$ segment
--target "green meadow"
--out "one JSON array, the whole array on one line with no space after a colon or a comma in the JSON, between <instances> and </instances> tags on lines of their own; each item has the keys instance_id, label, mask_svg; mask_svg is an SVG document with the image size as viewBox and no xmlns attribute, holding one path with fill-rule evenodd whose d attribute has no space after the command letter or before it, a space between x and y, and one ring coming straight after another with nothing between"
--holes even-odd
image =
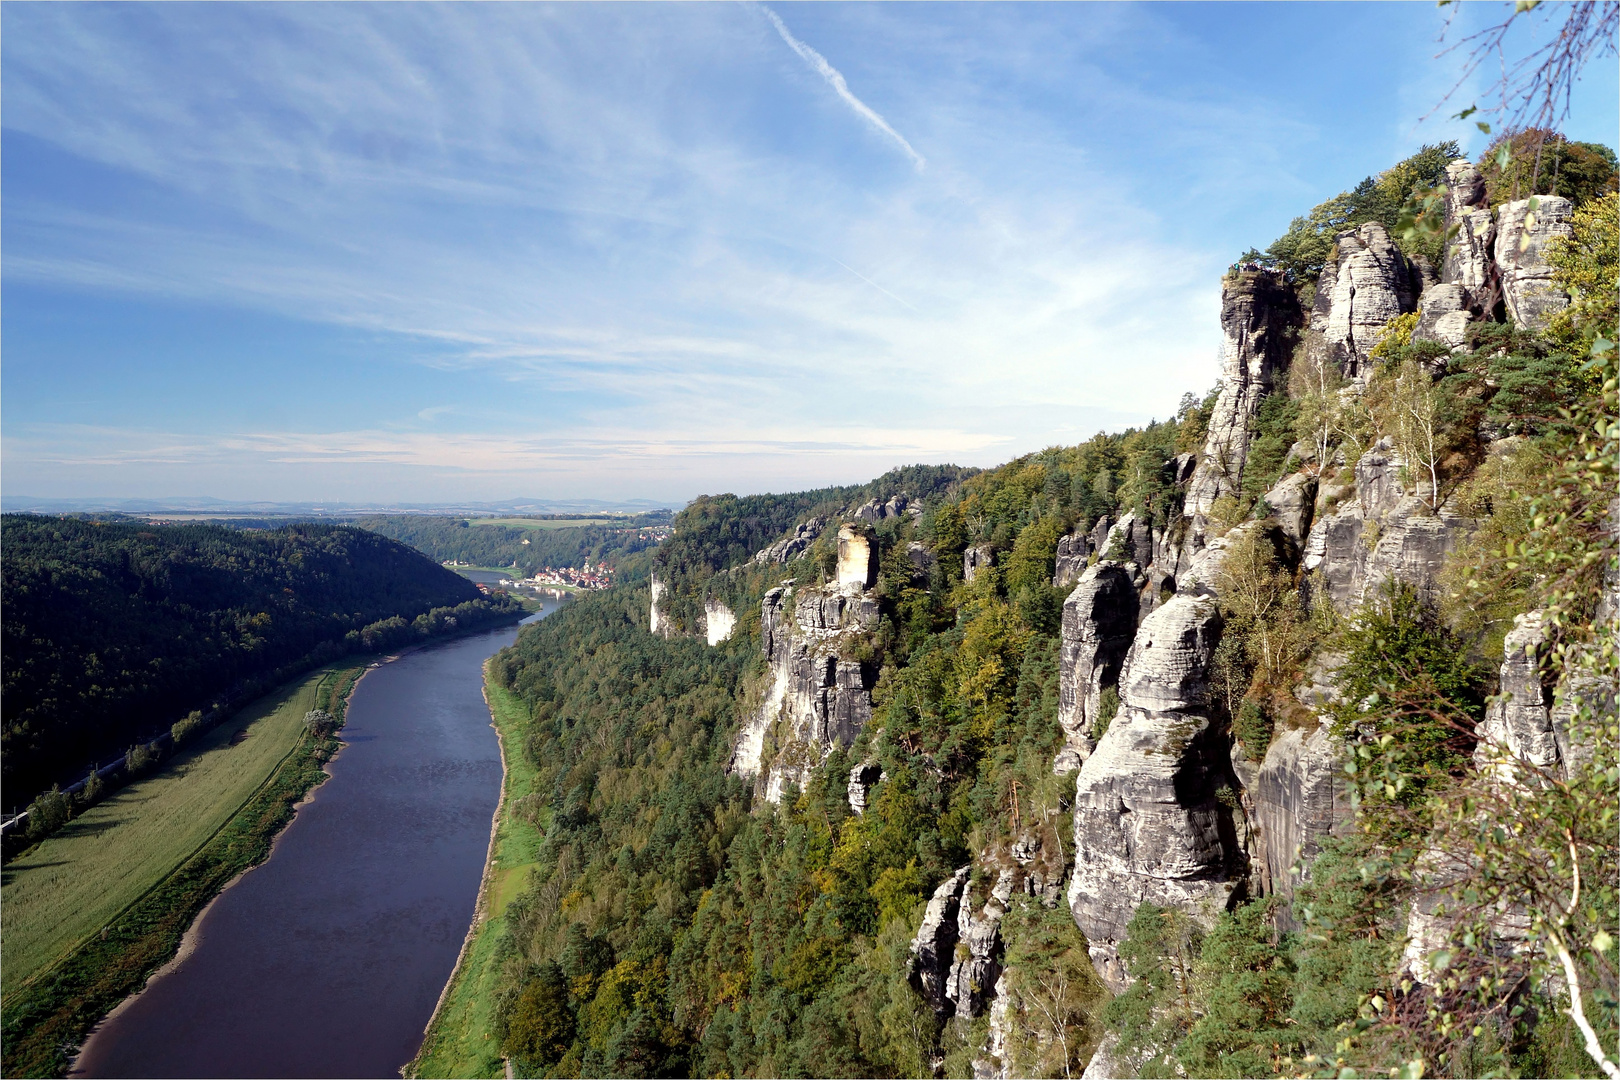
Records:
<instances>
[{"instance_id":1,"label":"green meadow","mask_svg":"<svg viewBox=\"0 0 1620 1080\"><path fill-rule=\"evenodd\" d=\"M532 791L536 772L522 751L529 718L527 709L516 697L488 678L487 666L485 687L502 744L506 768L493 856L482 887L479 924L442 1006L429 1027L418 1055L406 1071L414 1077L504 1077L504 1064L494 1032L495 984L499 974L498 945L503 928L502 918L509 903L522 891L537 859L541 832L509 811L513 804Z\"/></svg>"},{"instance_id":2,"label":"green meadow","mask_svg":"<svg viewBox=\"0 0 1620 1080\"><path fill-rule=\"evenodd\" d=\"M258 700L162 764L157 771L122 788L4 867L0 882L0 960L4 966L7 998L104 926L183 863L237 812L292 750L302 732L304 716L338 677L338 667L317 671Z\"/></svg>"}]
</instances>

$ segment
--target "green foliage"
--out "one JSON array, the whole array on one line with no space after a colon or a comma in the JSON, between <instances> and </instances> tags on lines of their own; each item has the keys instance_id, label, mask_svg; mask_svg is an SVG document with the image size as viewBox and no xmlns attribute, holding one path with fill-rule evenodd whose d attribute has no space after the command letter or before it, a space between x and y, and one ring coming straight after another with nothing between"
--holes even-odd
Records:
<instances>
[{"instance_id":1,"label":"green foliage","mask_svg":"<svg viewBox=\"0 0 1620 1080\"><path fill-rule=\"evenodd\" d=\"M1467 658L1467 650L1441 623L1436 609L1405 584L1391 584L1369 601L1343 631L1337 647L1347 656L1334 681L1342 701L1335 713L1335 729L1354 744L1353 780L1364 801L1411 807L1423 802L1445 779L1459 769L1473 745L1471 728L1451 719L1455 714L1477 722L1484 717L1483 674Z\"/></svg>"},{"instance_id":2,"label":"green foliage","mask_svg":"<svg viewBox=\"0 0 1620 1080\"><path fill-rule=\"evenodd\" d=\"M432 608L459 608L463 626L489 616L509 620L516 611L483 601L472 584L402 545L359 529L310 524L253 532L206 525L167 526L8 514L1 518L3 574L3 755L4 783L12 791L40 790L55 778L99 758L103 762L138 738L150 738L196 707L245 694L248 682L268 680L297 664L331 659L357 647L361 631L380 620L429 614Z\"/></svg>"},{"instance_id":3,"label":"green foliage","mask_svg":"<svg viewBox=\"0 0 1620 1080\"><path fill-rule=\"evenodd\" d=\"M1488 204L1493 209L1506 202L1536 195L1559 195L1570 199L1579 207L1594 198L1615 192L1617 180L1615 151L1600 144L1568 141L1562 134L1548 129L1530 128L1500 135L1479 156L1479 168L1486 182Z\"/></svg>"},{"instance_id":4,"label":"green foliage","mask_svg":"<svg viewBox=\"0 0 1620 1080\"><path fill-rule=\"evenodd\" d=\"M1193 962L1201 948L1202 932L1181 910L1143 903L1137 909L1117 950L1134 983L1105 1007L1101 1018L1108 1029L1118 1033L1121 1054L1140 1061L1136 1073L1143 1078L1175 1076L1174 1049L1191 1027L1194 1019L1190 980Z\"/></svg>"},{"instance_id":5,"label":"green foliage","mask_svg":"<svg viewBox=\"0 0 1620 1080\"><path fill-rule=\"evenodd\" d=\"M1561 423L1563 411L1587 390L1580 360L1552 346L1545 338L1502 324L1487 324L1470 333L1470 344L1487 384L1493 389L1485 406L1485 419L1499 430L1514 434L1537 434Z\"/></svg>"},{"instance_id":6,"label":"green foliage","mask_svg":"<svg viewBox=\"0 0 1620 1080\"><path fill-rule=\"evenodd\" d=\"M1570 220L1571 235L1556 237L1548 244L1546 259L1555 268L1554 283L1571 295L1571 306L1553 317L1547 336L1567 352L1588 357L1598 340L1615 341L1620 335L1620 206L1620 194L1611 192L1580 207ZM1599 388L1593 384L1588 388L1595 393Z\"/></svg>"},{"instance_id":7,"label":"green foliage","mask_svg":"<svg viewBox=\"0 0 1620 1080\"><path fill-rule=\"evenodd\" d=\"M731 494L698 497L674 517L675 535L661 547L656 562L672 576L695 573L702 576L738 565L807 517L835 515L839 509L875 498L882 500L903 493L923 501L978 471L959 467L918 465L894 469L868 484L825 488L802 492L739 497Z\"/></svg>"},{"instance_id":8,"label":"green foliage","mask_svg":"<svg viewBox=\"0 0 1620 1080\"><path fill-rule=\"evenodd\" d=\"M576 1023L567 983L560 967L553 961L541 965L528 977L508 1015L502 1049L528 1069L544 1072L558 1063L574 1043Z\"/></svg>"},{"instance_id":9,"label":"green foliage","mask_svg":"<svg viewBox=\"0 0 1620 1080\"><path fill-rule=\"evenodd\" d=\"M336 730L339 725L336 717L322 708L308 711L304 718L305 729L313 736L320 738Z\"/></svg>"},{"instance_id":10,"label":"green foliage","mask_svg":"<svg viewBox=\"0 0 1620 1080\"><path fill-rule=\"evenodd\" d=\"M1270 743L1274 728L1275 722L1263 704L1251 698L1246 698L1242 702L1233 721L1233 733L1241 744L1246 755L1252 761L1261 762Z\"/></svg>"},{"instance_id":11,"label":"green foliage","mask_svg":"<svg viewBox=\"0 0 1620 1080\"><path fill-rule=\"evenodd\" d=\"M1098 714L1093 724L1093 737L1100 741L1117 713L1120 705L1117 687L1110 685L1103 689L1099 698Z\"/></svg>"},{"instance_id":12,"label":"green foliage","mask_svg":"<svg viewBox=\"0 0 1620 1080\"><path fill-rule=\"evenodd\" d=\"M124 760L124 771L127 776L132 777L138 776L146 771L156 763L158 756L156 751L150 743L137 743L126 752Z\"/></svg>"},{"instance_id":13,"label":"green foliage","mask_svg":"<svg viewBox=\"0 0 1620 1080\"><path fill-rule=\"evenodd\" d=\"M1089 958L1087 945L1065 905L1049 908L1033 898L1015 896L999 927L1004 940L1009 997L1004 1025L1011 1072L1020 1076L1078 1076L1103 1030L1098 1018L1107 995Z\"/></svg>"},{"instance_id":14,"label":"green foliage","mask_svg":"<svg viewBox=\"0 0 1620 1080\"><path fill-rule=\"evenodd\" d=\"M202 730L205 725L204 717L200 710L194 710L171 726L171 737L175 746L183 745Z\"/></svg>"},{"instance_id":15,"label":"green foliage","mask_svg":"<svg viewBox=\"0 0 1620 1080\"><path fill-rule=\"evenodd\" d=\"M1253 423L1253 433L1247 458L1244 465L1240 498L1247 506L1253 506L1286 474L1290 448L1298 437L1295 432L1300 413L1300 405L1285 394L1274 393L1262 398Z\"/></svg>"},{"instance_id":16,"label":"green foliage","mask_svg":"<svg viewBox=\"0 0 1620 1080\"><path fill-rule=\"evenodd\" d=\"M30 840L37 840L53 832L67 822L71 814L72 804L70 797L60 791L59 786L53 785L50 791L43 794L28 806L27 834Z\"/></svg>"},{"instance_id":17,"label":"green foliage","mask_svg":"<svg viewBox=\"0 0 1620 1080\"><path fill-rule=\"evenodd\" d=\"M1183 395L1177 415L1177 427L1175 445L1176 453L1198 453L1202 451L1208 427L1221 388L1218 382L1202 399L1189 392Z\"/></svg>"},{"instance_id":18,"label":"green foliage","mask_svg":"<svg viewBox=\"0 0 1620 1080\"><path fill-rule=\"evenodd\" d=\"M1446 163L1462 155L1457 143L1451 142L1423 146L1418 152L1375 177L1367 177L1354 188L1316 206L1308 215L1294 219L1285 235L1273 243L1264 254L1256 253L1244 260L1286 271L1299 280L1315 280L1333 250L1337 235L1367 222L1378 222L1395 231L1402 209L1413 195L1433 187L1443 179Z\"/></svg>"},{"instance_id":19,"label":"green foliage","mask_svg":"<svg viewBox=\"0 0 1620 1080\"><path fill-rule=\"evenodd\" d=\"M1214 928L1203 938L1191 980L1200 1005L1196 1019L1173 1052L1187 1075L1244 1078L1274 1073L1283 1052L1297 1045L1299 1033L1291 1015L1295 975L1287 949L1276 941L1272 925L1274 902L1246 903L1218 920Z\"/></svg>"}]
</instances>

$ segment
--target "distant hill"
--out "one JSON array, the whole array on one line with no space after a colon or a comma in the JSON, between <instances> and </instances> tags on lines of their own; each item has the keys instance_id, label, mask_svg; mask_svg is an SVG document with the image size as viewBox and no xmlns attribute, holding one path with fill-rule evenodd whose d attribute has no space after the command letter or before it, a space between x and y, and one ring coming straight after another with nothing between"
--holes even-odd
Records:
<instances>
[{"instance_id":1,"label":"distant hill","mask_svg":"<svg viewBox=\"0 0 1620 1080\"><path fill-rule=\"evenodd\" d=\"M598 565L656 547L670 522L668 514L651 514L601 520L587 525L558 528L525 528L502 524L470 524L465 518L425 515L369 515L353 519L354 525L407 544L439 562L452 561L487 567L516 567L527 576L542 567L580 567L587 561Z\"/></svg>"},{"instance_id":2,"label":"distant hill","mask_svg":"<svg viewBox=\"0 0 1620 1080\"><path fill-rule=\"evenodd\" d=\"M244 680L263 677L318 651L332 657L366 644L392 646L410 626L399 622L468 603L460 619L500 617L472 584L408 547L359 528L304 523L267 531L245 531L210 525L153 525L6 514L0 521L0 568L3 572L3 772L7 795L22 802L67 772L120 754L137 738L163 728L192 709L204 708Z\"/></svg>"}]
</instances>

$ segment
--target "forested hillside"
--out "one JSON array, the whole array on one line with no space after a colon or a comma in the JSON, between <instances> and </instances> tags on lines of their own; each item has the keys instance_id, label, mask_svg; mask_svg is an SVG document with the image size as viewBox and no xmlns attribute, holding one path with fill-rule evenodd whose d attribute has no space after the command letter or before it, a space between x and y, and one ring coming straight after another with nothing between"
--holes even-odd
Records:
<instances>
[{"instance_id":1,"label":"forested hillside","mask_svg":"<svg viewBox=\"0 0 1620 1080\"><path fill-rule=\"evenodd\" d=\"M485 567L513 567L526 577L543 567L582 567L585 562L614 564L623 558L658 546L648 530L670 523L665 515L642 515L595 524L560 528L526 528L493 524L472 525L464 518L418 515L377 515L357 518L353 525L411 546L439 562L456 562Z\"/></svg>"},{"instance_id":2,"label":"forested hillside","mask_svg":"<svg viewBox=\"0 0 1620 1080\"><path fill-rule=\"evenodd\" d=\"M0 521L0 564L3 568L4 720L4 780L8 793L29 797L66 773L111 758L195 709L206 710L242 680L260 677L305 658L328 659L359 648L393 647L411 637L411 620L467 622L512 616L510 609L483 599L471 583L403 545L355 528L304 523L270 531L244 531L208 525L166 526L7 514Z\"/></svg>"},{"instance_id":3,"label":"forested hillside","mask_svg":"<svg viewBox=\"0 0 1620 1080\"><path fill-rule=\"evenodd\" d=\"M1616 1055L1617 807L1615 478L1618 198L1608 149L1551 141L1571 172L1511 181L1535 145L1511 143L1483 170L1432 146L1302 217L1267 253L1249 252L1223 279L1221 383L1163 422L1026 456L987 472L904 469L860 488L698 501L681 513L651 584L588 597L522 634L491 671L532 710L529 755L545 781L515 809L545 832L540 871L504 918L508 949L495 1033L519 1075L1022 1076L1597 1075Z\"/></svg>"}]
</instances>

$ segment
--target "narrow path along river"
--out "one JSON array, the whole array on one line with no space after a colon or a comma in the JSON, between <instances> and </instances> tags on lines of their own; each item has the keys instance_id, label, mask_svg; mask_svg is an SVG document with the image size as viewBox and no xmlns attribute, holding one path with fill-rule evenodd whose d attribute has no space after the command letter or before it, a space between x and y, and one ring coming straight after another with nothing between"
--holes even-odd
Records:
<instances>
[{"instance_id":1,"label":"narrow path along river","mask_svg":"<svg viewBox=\"0 0 1620 1080\"><path fill-rule=\"evenodd\" d=\"M417 651L366 673L352 696L342 737L346 745L328 768L331 774L279 838L270 858L221 894L193 927L186 954L98 1027L76 1061L74 1076L165 1077L393 1077L414 1054L473 916L501 781L499 748L482 693L482 662L517 635L510 626ZM557 609L549 600L537 619Z\"/></svg>"}]
</instances>

